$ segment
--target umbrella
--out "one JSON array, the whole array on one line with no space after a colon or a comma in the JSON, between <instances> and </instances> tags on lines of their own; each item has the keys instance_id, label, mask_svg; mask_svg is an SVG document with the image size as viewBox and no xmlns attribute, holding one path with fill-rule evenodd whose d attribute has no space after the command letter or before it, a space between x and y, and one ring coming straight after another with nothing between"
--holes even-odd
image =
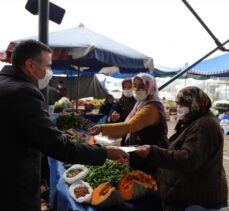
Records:
<instances>
[{"instance_id":1,"label":"umbrella","mask_svg":"<svg viewBox=\"0 0 229 211\"><path fill-rule=\"evenodd\" d=\"M92 31L86 28L81 25L81 26L60 31L54 32L49 32L49 45L53 50L53 59L54 63L61 64L69 64L84 67L105 67L114 66L126 68L140 69L143 68L150 70L154 69L153 63L153 59L135 50L117 42L109 38ZM0 56L0 60L5 61L9 61L12 52L15 47L21 40L17 40L11 42L8 47L4 54ZM27 38L30 39L34 39L38 40L38 36Z\"/></svg>"},{"instance_id":2,"label":"umbrella","mask_svg":"<svg viewBox=\"0 0 229 211\"><path fill-rule=\"evenodd\" d=\"M97 68L115 66L122 68L140 70L144 69L150 71L154 69L153 59L135 50L117 42L109 38L92 31L80 25L81 26L77 27L49 33L49 45L53 51L53 64L57 66L68 65L74 65L80 67L92 67ZM26 39L19 39L21 40L12 41L4 52L0 54L0 60L8 62L10 61L11 54L14 49L18 43ZM26 38L29 39L33 39L38 40L38 36ZM79 70L78 73L79 76Z\"/></svg>"}]
</instances>

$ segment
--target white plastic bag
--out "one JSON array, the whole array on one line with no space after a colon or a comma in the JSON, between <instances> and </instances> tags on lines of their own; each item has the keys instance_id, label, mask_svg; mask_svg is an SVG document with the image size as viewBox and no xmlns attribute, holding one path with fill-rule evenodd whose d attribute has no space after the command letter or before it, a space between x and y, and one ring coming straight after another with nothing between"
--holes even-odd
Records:
<instances>
[{"instance_id":1,"label":"white plastic bag","mask_svg":"<svg viewBox=\"0 0 229 211\"><path fill-rule=\"evenodd\" d=\"M85 182L81 180L79 181L74 183L70 185L69 190L69 192L73 199L77 201L75 202L84 203L89 203L91 199L93 190L89 184L90 183ZM75 194L74 193L75 189L79 187L86 187L88 191L88 193L84 196L77 198Z\"/></svg>"},{"instance_id":2,"label":"white plastic bag","mask_svg":"<svg viewBox=\"0 0 229 211\"><path fill-rule=\"evenodd\" d=\"M116 140L108 138L108 136L103 136L101 133L95 136L94 137L95 140L97 144L99 144L103 146L113 145L115 141Z\"/></svg>"},{"instance_id":3,"label":"white plastic bag","mask_svg":"<svg viewBox=\"0 0 229 211\"><path fill-rule=\"evenodd\" d=\"M84 179L87 175L88 173L88 169L83 165L75 164L65 171L63 177L66 182L70 184L71 184L79 180L80 180ZM74 176L70 176L70 173L75 170L77 170L81 171ZM72 173L71 175L73 175Z\"/></svg>"}]
</instances>

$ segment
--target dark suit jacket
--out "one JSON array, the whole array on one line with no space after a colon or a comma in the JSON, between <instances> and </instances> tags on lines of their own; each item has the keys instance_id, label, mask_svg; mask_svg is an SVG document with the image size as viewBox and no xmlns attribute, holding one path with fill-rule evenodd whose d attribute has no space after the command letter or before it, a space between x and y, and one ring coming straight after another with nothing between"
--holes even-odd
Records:
<instances>
[{"instance_id":1,"label":"dark suit jacket","mask_svg":"<svg viewBox=\"0 0 229 211\"><path fill-rule=\"evenodd\" d=\"M99 165L103 164L106 158L106 152L105 148L74 143L68 140L57 128L52 121L50 121L43 96L36 86L32 84L21 70L17 70L11 66L5 66L0 73L0 130L1 144L0 153L1 179L1 189L3 197L1 197L2 203L7 204L8 210L39 211L40 207L39 189L40 183L40 153L68 163L79 163Z\"/></svg>"}]
</instances>

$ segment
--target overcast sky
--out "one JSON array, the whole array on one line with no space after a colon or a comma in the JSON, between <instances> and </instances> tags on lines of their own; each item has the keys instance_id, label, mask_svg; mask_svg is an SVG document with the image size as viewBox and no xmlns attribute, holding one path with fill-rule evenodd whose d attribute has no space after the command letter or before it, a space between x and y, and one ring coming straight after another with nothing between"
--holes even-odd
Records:
<instances>
[{"instance_id":1,"label":"overcast sky","mask_svg":"<svg viewBox=\"0 0 229 211\"><path fill-rule=\"evenodd\" d=\"M153 58L156 65L160 65L168 67L180 67L187 63L190 65L216 47L213 40L192 14L181 0L51 0L49 1L63 7L66 11L63 22L59 25L49 21L49 31L56 31L68 28L77 27L81 22L89 29L98 33L102 34L145 54ZM0 21L1 25L0 36L0 50L5 49L10 41L38 34L38 16L33 15L24 9L27 0L0 0ZM217 38L222 42L229 39L229 0L186 0L195 10ZM219 51L211 56L216 56L223 53Z\"/></svg>"}]
</instances>

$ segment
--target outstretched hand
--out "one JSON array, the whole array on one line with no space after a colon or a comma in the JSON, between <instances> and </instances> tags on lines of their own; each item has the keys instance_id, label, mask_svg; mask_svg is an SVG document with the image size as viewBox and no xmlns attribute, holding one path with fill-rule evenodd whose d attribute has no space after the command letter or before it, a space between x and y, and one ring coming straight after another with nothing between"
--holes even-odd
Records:
<instances>
[{"instance_id":1,"label":"outstretched hand","mask_svg":"<svg viewBox=\"0 0 229 211\"><path fill-rule=\"evenodd\" d=\"M106 147L107 151L107 159L114 160L124 160L129 159L129 154L122 150L120 147L116 146L108 146Z\"/></svg>"},{"instance_id":2,"label":"outstretched hand","mask_svg":"<svg viewBox=\"0 0 229 211\"><path fill-rule=\"evenodd\" d=\"M143 146L138 146L136 151L135 152L137 155L143 158L145 158L149 155L150 151L150 145L141 145Z\"/></svg>"},{"instance_id":3,"label":"outstretched hand","mask_svg":"<svg viewBox=\"0 0 229 211\"><path fill-rule=\"evenodd\" d=\"M99 134L102 130L101 126L100 125L96 125L91 128L89 128L88 133L91 135L95 135Z\"/></svg>"}]
</instances>

